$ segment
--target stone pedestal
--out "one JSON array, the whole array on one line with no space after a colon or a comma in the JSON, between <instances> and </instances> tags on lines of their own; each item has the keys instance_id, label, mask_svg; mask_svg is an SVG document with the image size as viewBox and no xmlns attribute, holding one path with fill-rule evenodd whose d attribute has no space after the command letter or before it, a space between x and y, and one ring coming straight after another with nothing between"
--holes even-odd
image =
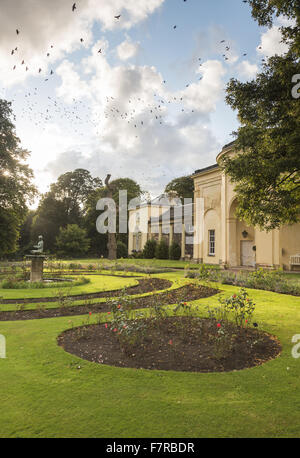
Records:
<instances>
[{"instance_id":1,"label":"stone pedestal","mask_svg":"<svg viewBox=\"0 0 300 458\"><path fill-rule=\"evenodd\" d=\"M30 282L38 282L43 281L43 265L45 257L46 256L40 255L28 255L27 257L32 260L31 261L31 262Z\"/></svg>"}]
</instances>

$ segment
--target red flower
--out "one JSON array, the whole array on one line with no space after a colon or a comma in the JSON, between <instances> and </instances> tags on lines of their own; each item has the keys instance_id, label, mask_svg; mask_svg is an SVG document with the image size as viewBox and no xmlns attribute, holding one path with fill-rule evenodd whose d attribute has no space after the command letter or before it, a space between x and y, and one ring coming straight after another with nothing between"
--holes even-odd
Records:
<instances>
[{"instance_id":1,"label":"red flower","mask_svg":"<svg viewBox=\"0 0 300 458\"><path fill-rule=\"evenodd\" d=\"M89 315L92 315L92 312L89 312Z\"/></svg>"},{"instance_id":2,"label":"red flower","mask_svg":"<svg viewBox=\"0 0 300 458\"><path fill-rule=\"evenodd\" d=\"M121 307L121 305L119 303L117 307L119 310Z\"/></svg>"},{"instance_id":3,"label":"red flower","mask_svg":"<svg viewBox=\"0 0 300 458\"><path fill-rule=\"evenodd\" d=\"M106 322L105 324L105 328L109 327L108 326Z\"/></svg>"},{"instance_id":4,"label":"red flower","mask_svg":"<svg viewBox=\"0 0 300 458\"><path fill-rule=\"evenodd\" d=\"M116 327L113 331L113 332L117 332L117 328Z\"/></svg>"},{"instance_id":5,"label":"red flower","mask_svg":"<svg viewBox=\"0 0 300 458\"><path fill-rule=\"evenodd\" d=\"M234 293L233 298L236 298L236 295Z\"/></svg>"},{"instance_id":6,"label":"red flower","mask_svg":"<svg viewBox=\"0 0 300 458\"><path fill-rule=\"evenodd\" d=\"M221 324L219 323L217 323L217 327L220 328L221 326Z\"/></svg>"},{"instance_id":7,"label":"red flower","mask_svg":"<svg viewBox=\"0 0 300 458\"><path fill-rule=\"evenodd\" d=\"M174 344L173 343L172 339L170 339L169 342L170 345Z\"/></svg>"}]
</instances>

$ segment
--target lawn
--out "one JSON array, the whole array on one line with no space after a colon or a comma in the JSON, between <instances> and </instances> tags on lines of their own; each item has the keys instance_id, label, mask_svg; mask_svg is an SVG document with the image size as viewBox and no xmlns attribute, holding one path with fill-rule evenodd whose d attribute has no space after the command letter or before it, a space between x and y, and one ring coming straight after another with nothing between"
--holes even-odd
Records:
<instances>
[{"instance_id":1,"label":"lawn","mask_svg":"<svg viewBox=\"0 0 300 458\"><path fill-rule=\"evenodd\" d=\"M114 290L137 284L137 280L133 278L122 278L115 276L105 275L92 275L88 277L90 282L86 284L78 286L72 286L71 282L69 286L61 287L58 283L57 287L31 289L6 289L0 288L0 304L2 299L36 298L43 298L57 296L60 291L65 292L72 296L82 294L95 293L93 292ZM72 278L72 277L64 274L64 278ZM82 276L84 276L83 272Z\"/></svg>"},{"instance_id":2,"label":"lawn","mask_svg":"<svg viewBox=\"0 0 300 458\"><path fill-rule=\"evenodd\" d=\"M255 318L261 329L275 335L280 339L283 350L279 358L254 368L224 373L196 373L119 368L88 362L65 352L56 342L57 336L63 331L73 326L79 326L88 320L87 316L64 317L23 321L0 322L0 333L6 337L7 359L0 359L1 410L0 437L90 437L125 438L158 437L162 438L235 437L300 437L300 360L292 357L292 336L300 333L300 297L250 289L249 293L256 303ZM218 304L217 296L194 301L200 308L200 314L206 315L205 305L213 306ZM173 280L182 280L183 272L159 275ZM219 285L225 295L239 291L236 287ZM91 317L90 323L97 318ZM103 313L102 320L107 320Z\"/></svg>"}]
</instances>

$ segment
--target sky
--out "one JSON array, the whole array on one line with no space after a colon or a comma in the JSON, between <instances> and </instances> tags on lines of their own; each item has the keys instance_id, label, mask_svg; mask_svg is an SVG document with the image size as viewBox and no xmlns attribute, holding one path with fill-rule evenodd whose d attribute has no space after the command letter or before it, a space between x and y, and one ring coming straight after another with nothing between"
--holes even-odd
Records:
<instances>
[{"instance_id":1,"label":"sky","mask_svg":"<svg viewBox=\"0 0 300 458\"><path fill-rule=\"evenodd\" d=\"M160 194L172 179L191 174L197 169L212 165L223 146L233 140L232 132L238 128L237 114L225 103L226 86L231 78L247 81L253 79L260 70L264 57L284 53L286 49L281 40L280 26L285 20L279 17L270 29L259 27L252 17L249 5L240 0L77 0L73 11L74 0L0 0L0 97L12 101L16 130L22 147L31 152L28 162L34 172L36 185L41 193L46 192L60 174L80 168L89 170L93 177L105 178L109 172L113 179L128 177L138 182L143 190L154 196Z\"/></svg>"}]
</instances>

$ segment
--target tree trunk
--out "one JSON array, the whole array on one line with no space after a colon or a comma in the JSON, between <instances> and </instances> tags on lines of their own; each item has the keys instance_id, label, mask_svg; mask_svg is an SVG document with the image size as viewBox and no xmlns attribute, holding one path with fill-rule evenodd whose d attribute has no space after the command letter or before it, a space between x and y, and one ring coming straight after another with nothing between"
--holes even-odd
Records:
<instances>
[{"instance_id":1,"label":"tree trunk","mask_svg":"<svg viewBox=\"0 0 300 458\"><path fill-rule=\"evenodd\" d=\"M108 242L107 246L108 250L108 259L113 260L117 259L117 250L116 235L117 234L108 232ZM113 191L109 182L111 176L112 175L108 174L105 180L105 184L107 189L107 197L111 198L112 200L113 196Z\"/></svg>"}]
</instances>

